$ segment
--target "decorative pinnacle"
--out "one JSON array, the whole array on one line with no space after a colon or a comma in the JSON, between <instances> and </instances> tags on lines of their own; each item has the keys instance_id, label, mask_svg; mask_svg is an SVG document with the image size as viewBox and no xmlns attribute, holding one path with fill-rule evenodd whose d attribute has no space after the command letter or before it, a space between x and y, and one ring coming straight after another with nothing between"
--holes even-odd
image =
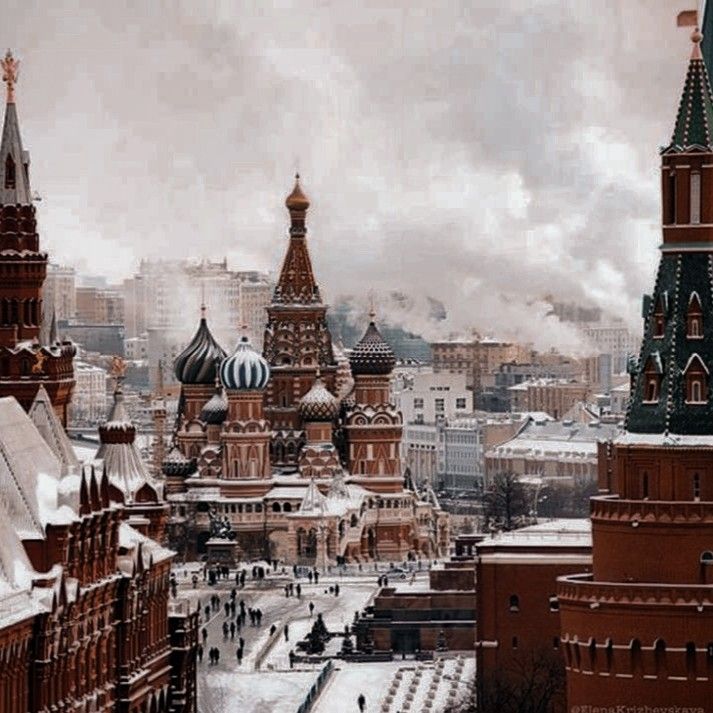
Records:
<instances>
[{"instance_id":1,"label":"decorative pinnacle","mask_svg":"<svg viewBox=\"0 0 713 713\"><path fill-rule=\"evenodd\" d=\"M7 84L7 91L6 102L9 104L15 102L14 88L19 75L19 68L20 62L13 57L12 51L8 49L4 58L0 60L0 65L3 71L2 79Z\"/></svg>"},{"instance_id":2,"label":"decorative pinnacle","mask_svg":"<svg viewBox=\"0 0 713 713\"><path fill-rule=\"evenodd\" d=\"M373 291L371 291L369 297L369 318L370 322L374 322L376 317L375 297Z\"/></svg>"},{"instance_id":3,"label":"decorative pinnacle","mask_svg":"<svg viewBox=\"0 0 713 713\"><path fill-rule=\"evenodd\" d=\"M691 39L693 46L691 56L692 60L702 60L701 44L703 37L699 27L697 25L691 35Z\"/></svg>"}]
</instances>

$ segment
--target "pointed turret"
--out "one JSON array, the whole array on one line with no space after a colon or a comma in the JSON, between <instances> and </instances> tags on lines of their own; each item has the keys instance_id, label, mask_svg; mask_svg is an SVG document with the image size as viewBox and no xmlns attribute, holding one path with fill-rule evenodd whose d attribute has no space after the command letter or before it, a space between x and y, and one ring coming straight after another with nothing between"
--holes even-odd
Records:
<instances>
[{"instance_id":1,"label":"pointed turret","mask_svg":"<svg viewBox=\"0 0 713 713\"><path fill-rule=\"evenodd\" d=\"M704 61L708 70L709 76L713 67L713 0L706 0L701 29L703 34L703 40L701 46Z\"/></svg>"},{"instance_id":2,"label":"pointed turret","mask_svg":"<svg viewBox=\"0 0 713 713\"><path fill-rule=\"evenodd\" d=\"M32 199L29 177L29 153L23 150L15 102L14 89L18 77L19 63L8 49L5 56L0 62L3 72L3 80L6 84L7 90L6 106L2 137L0 144L0 174L3 178L0 182L0 204L9 205L32 205Z\"/></svg>"},{"instance_id":3,"label":"pointed turret","mask_svg":"<svg viewBox=\"0 0 713 713\"><path fill-rule=\"evenodd\" d=\"M295 177L295 186L285 202L290 215L290 240L277 285L274 294L273 302L287 304L317 304L321 303L320 293L314 277L311 261L306 242L306 213L310 204L300 185L298 173Z\"/></svg>"},{"instance_id":4,"label":"pointed turret","mask_svg":"<svg viewBox=\"0 0 713 713\"><path fill-rule=\"evenodd\" d=\"M713 99L708 74L700 46L702 35L697 27L691 37L693 45L687 73L674 129L670 145L663 151L667 153L678 153L694 151L713 151Z\"/></svg>"},{"instance_id":5,"label":"pointed turret","mask_svg":"<svg viewBox=\"0 0 713 713\"><path fill-rule=\"evenodd\" d=\"M671 144L662 153L663 243L661 247L662 254L653 294L646 298L644 338L635 374L626 425L629 433L644 434L713 435L713 403L709 371L713 362L713 206L709 187L713 184L713 99L707 71L700 49L701 35L697 27L691 37L693 47Z\"/></svg>"}]
</instances>

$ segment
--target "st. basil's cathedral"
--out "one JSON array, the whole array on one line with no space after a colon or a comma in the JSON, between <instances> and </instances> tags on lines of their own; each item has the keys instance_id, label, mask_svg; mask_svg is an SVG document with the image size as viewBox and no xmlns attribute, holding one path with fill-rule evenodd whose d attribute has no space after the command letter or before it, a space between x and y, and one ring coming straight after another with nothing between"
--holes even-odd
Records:
<instances>
[{"instance_id":1,"label":"st. basil's cathedral","mask_svg":"<svg viewBox=\"0 0 713 713\"><path fill-rule=\"evenodd\" d=\"M193 339L175 361L175 373L182 389L172 447L163 462L167 499L172 509L168 528L171 546L186 557L204 556L215 518L227 519L242 557L263 557L301 565L436 557L447 553L449 538L448 514L441 510L432 490L417 491L403 473L399 455L403 419L390 400L390 377L396 361L393 351L380 334L372 315L363 337L348 357L334 345L326 320L327 311L313 273L307 242L306 214L310 204L297 176L294 188L286 200L290 223L287 252L267 315L263 354L258 354L243 335L229 356L210 332L205 307Z\"/></svg>"}]
</instances>

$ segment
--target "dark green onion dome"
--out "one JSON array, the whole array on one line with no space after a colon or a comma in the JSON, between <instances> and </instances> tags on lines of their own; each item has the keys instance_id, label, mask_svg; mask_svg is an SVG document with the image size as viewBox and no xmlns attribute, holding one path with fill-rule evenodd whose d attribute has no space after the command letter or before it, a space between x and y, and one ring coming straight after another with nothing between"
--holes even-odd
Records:
<instances>
[{"instance_id":1,"label":"dark green onion dome","mask_svg":"<svg viewBox=\"0 0 713 713\"><path fill-rule=\"evenodd\" d=\"M200 420L209 425L219 425L223 423L228 413L228 401L220 383L216 383L216 392L213 395L203 407L200 414Z\"/></svg>"},{"instance_id":2,"label":"dark green onion dome","mask_svg":"<svg viewBox=\"0 0 713 713\"><path fill-rule=\"evenodd\" d=\"M195 385L200 384L213 384L216 380L218 365L226 357L226 353L213 336L208 327L206 318L202 315L198 329L191 341L176 359L174 363L174 372L179 382L183 384Z\"/></svg>"},{"instance_id":3,"label":"dark green onion dome","mask_svg":"<svg viewBox=\"0 0 713 713\"><path fill-rule=\"evenodd\" d=\"M335 396L330 393L321 377L317 376L314 383L311 388L302 398L299 403L299 411L303 421L322 422L329 422L335 419L339 411L339 403Z\"/></svg>"},{"instance_id":4,"label":"dark green onion dome","mask_svg":"<svg viewBox=\"0 0 713 713\"><path fill-rule=\"evenodd\" d=\"M196 471L196 464L194 460L186 457L178 447L174 445L170 450L164 459L162 465L162 471L165 476L177 476L186 477Z\"/></svg>"},{"instance_id":5,"label":"dark green onion dome","mask_svg":"<svg viewBox=\"0 0 713 713\"><path fill-rule=\"evenodd\" d=\"M353 375L389 375L397 362L392 348L383 339L372 318L363 337L353 349L349 358L351 369Z\"/></svg>"}]
</instances>

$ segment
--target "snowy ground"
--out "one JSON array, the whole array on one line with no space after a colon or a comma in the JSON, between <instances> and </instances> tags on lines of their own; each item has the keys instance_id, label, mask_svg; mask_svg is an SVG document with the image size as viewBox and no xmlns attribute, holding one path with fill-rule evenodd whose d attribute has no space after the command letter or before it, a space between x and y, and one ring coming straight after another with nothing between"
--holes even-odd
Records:
<instances>
[{"instance_id":1,"label":"snowy ground","mask_svg":"<svg viewBox=\"0 0 713 713\"><path fill-rule=\"evenodd\" d=\"M209 623L202 622L208 633L202 662L198 666L198 692L200 713L295 713L324 664L297 664L294 670L289 670L289 652L309 631L317 614L321 611L329 631L343 631L345 624L351 624L355 611L360 611L371 602L377 591L377 576L372 572L342 576L321 577L318 585L310 584L306 578L294 579L291 573L271 572L263 582L250 579L251 566L247 566L248 576L245 589L237 589L237 602L244 599L246 608L260 608L263 613L262 626L253 628L248 621L234 639L223 637L222 624L233 620L225 615L223 605L228 599L235 579L221 581L212 588L200 577L197 588L192 588L191 575L200 565L189 565L175 568L181 595L188 597L203 610L213 593L221 597L221 609L211 613ZM473 655L463 658L450 654L442 661L423 663L408 660L383 663L348 663L335 659L336 668L315 704L313 713L358 712L357 699L361 692L367 697L367 713L391 713L411 711L421 713L439 713L449 702L463 697L474 674ZM299 581L302 588L302 598L284 596L284 584ZM208 650L216 645L221 653L219 665L208 664ZM236 652L240 635L246 640L243 662L238 664ZM413 586L418 588L427 577L427 571L417 573ZM329 594L329 587L339 582L340 595ZM340 638L330 642L330 649L340 650ZM310 617L308 605L310 601L315 603L314 616ZM272 623L276 626L277 634L271 638L269 632ZM285 640L283 630L287 624L289 640ZM410 576L403 586L409 586Z\"/></svg>"}]
</instances>

